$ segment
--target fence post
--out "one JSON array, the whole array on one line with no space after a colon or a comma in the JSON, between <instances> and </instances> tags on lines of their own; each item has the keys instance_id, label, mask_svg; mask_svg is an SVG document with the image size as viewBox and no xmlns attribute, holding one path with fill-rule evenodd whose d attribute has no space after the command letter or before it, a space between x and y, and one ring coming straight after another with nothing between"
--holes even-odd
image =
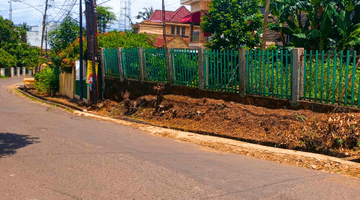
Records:
<instances>
[{"instance_id":1,"label":"fence post","mask_svg":"<svg viewBox=\"0 0 360 200\"><path fill-rule=\"evenodd\" d=\"M102 86L103 90L102 88L102 100L106 99L105 98L105 83L106 85L105 80L105 59L104 52L104 48L101 48L100 51L102 71L102 84L103 82Z\"/></svg>"},{"instance_id":2,"label":"fence post","mask_svg":"<svg viewBox=\"0 0 360 200\"><path fill-rule=\"evenodd\" d=\"M145 79L145 70L143 58L143 48L139 48L139 65L140 69L141 81L142 83Z\"/></svg>"},{"instance_id":3,"label":"fence post","mask_svg":"<svg viewBox=\"0 0 360 200\"><path fill-rule=\"evenodd\" d=\"M205 89L204 72L204 48L200 47L199 49L198 47L198 58L199 66L198 64L199 78L199 89L203 90Z\"/></svg>"},{"instance_id":4,"label":"fence post","mask_svg":"<svg viewBox=\"0 0 360 200\"><path fill-rule=\"evenodd\" d=\"M239 52L239 79L240 77L239 84L240 82L239 93L242 98L243 97L246 95L247 81L247 71L246 54L247 49L240 49Z\"/></svg>"},{"instance_id":5,"label":"fence post","mask_svg":"<svg viewBox=\"0 0 360 200\"><path fill-rule=\"evenodd\" d=\"M172 72L173 74L172 69L173 68L172 63L171 50L170 48L166 48L166 54L167 70L167 74L168 84L171 86L173 84L172 77L173 77Z\"/></svg>"},{"instance_id":6,"label":"fence post","mask_svg":"<svg viewBox=\"0 0 360 200\"><path fill-rule=\"evenodd\" d=\"M118 54L119 66L120 82L123 82L124 80L124 72L123 67L122 56L122 52L123 48L121 47L119 48L118 49Z\"/></svg>"},{"instance_id":7,"label":"fence post","mask_svg":"<svg viewBox=\"0 0 360 200\"><path fill-rule=\"evenodd\" d=\"M304 54L304 49L302 48L296 48L292 50L293 61L292 64L292 84L291 101L290 99L291 104L296 105L298 104L298 101L303 94L304 86L303 88L304 69L302 60L304 60L302 58Z\"/></svg>"},{"instance_id":8,"label":"fence post","mask_svg":"<svg viewBox=\"0 0 360 200\"><path fill-rule=\"evenodd\" d=\"M204 61L204 82L206 89L209 85L209 58L208 53L206 48L203 49Z\"/></svg>"},{"instance_id":9,"label":"fence post","mask_svg":"<svg viewBox=\"0 0 360 200\"><path fill-rule=\"evenodd\" d=\"M17 77L20 77L21 73L20 75L20 67L17 67Z\"/></svg>"},{"instance_id":10,"label":"fence post","mask_svg":"<svg viewBox=\"0 0 360 200\"><path fill-rule=\"evenodd\" d=\"M24 73L22 73L25 78L26 75L26 68L24 67L23 66L22 71Z\"/></svg>"},{"instance_id":11,"label":"fence post","mask_svg":"<svg viewBox=\"0 0 360 200\"><path fill-rule=\"evenodd\" d=\"M5 77L5 68L0 68L0 75Z\"/></svg>"},{"instance_id":12,"label":"fence post","mask_svg":"<svg viewBox=\"0 0 360 200\"><path fill-rule=\"evenodd\" d=\"M14 67L11 67L10 69L11 77L14 77Z\"/></svg>"}]
</instances>

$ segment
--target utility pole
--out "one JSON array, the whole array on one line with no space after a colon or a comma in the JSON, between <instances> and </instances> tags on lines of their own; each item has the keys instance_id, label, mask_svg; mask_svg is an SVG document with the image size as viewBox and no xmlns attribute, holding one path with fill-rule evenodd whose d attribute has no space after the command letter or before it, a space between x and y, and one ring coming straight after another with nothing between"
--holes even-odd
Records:
<instances>
[{"instance_id":1,"label":"utility pole","mask_svg":"<svg viewBox=\"0 0 360 200\"><path fill-rule=\"evenodd\" d=\"M83 39L82 16L82 0L80 0L79 9L79 14L80 32L80 73L80 101L84 100L83 99L83 67Z\"/></svg>"},{"instance_id":2,"label":"utility pole","mask_svg":"<svg viewBox=\"0 0 360 200\"><path fill-rule=\"evenodd\" d=\"M46 23L46 19L48 4L48 0L46 0L45 5L45 10L43 18L43 22L42 33L41 43L40 52L40 58L42 57L43 45L44 36Z\"/></svg>"},{"instance_id":3,"label":"utility pole","mask_svg":"<svg viewBox=\"0 0 360 200\"><path fill-rule=\"evenodd\" d=\"M167 46L166 37L166 33L165 18L165 4L164 0L162 0L162 14L163 28L163 32L164 48L168 47Z\"/></svg>"},{"instance_id":4,"label":"utility pole","mask_svg":"<svg viewBox=\"0 0 360 200\"><path fill-rule=\"evenodd\" d=\"M93 96L92 100L94 105L97 103L97 87L96 83L97 83L96 77L96 73L95 58L97 45L95 44L97 40L96 41L95 33L96 29L95 8L95 4L94 0L86 0L86 22L87 42L88 46L87 51L87 57L90 61L91 59L92 67L92 82L91 89Z\"/></svg>"},{"instance_id":5,"label":"utility pole","mask_svg":"<svg viewBox=\"0 0 360 200\"><path fill-rule=\"evenodd\" d=\"M12 21L12 0L9 0L10 7L9 10L9 20Z\"/></svg>"}]
</instances>

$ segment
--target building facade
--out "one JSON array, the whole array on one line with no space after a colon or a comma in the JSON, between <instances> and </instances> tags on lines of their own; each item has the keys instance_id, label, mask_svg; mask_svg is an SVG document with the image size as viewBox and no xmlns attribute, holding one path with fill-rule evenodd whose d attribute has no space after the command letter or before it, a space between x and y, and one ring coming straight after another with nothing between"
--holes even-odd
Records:
<instances>
[{"instance_id":1,"label":"building facade","mask_svg":"<svg viewBox=\"0 0 360 200\"><path fill-rule=\"evenodd\" d=\"M191 14L189 10L184 6L183 6L174 11L165 11L165 31L167 47L176 48L188 48L189 46L191 31L191 24L182 23L181 20L187 15ZM134 25L133 29L134 28L137 33L143 33L154 36L155 40L154 45L159 48L164 47L163 31L162 12L161 10L156 10L153 14L148 20ZM200 30L199 25L192 28L198 31Z\"/></svg>"},{"instance_id":2,"label":"building facade","mask_svg":"<svg viewBox=\"0 0 360 200\"><path fill-rule=\"evenodd\" d=\"M40 22L38 26L30 26L30 28L27 32L27 41L30 46L39 47L40 49L41 45L41 43L43 24L41 23ZM47 38L48 33L55 28L57 24L53 23L48 23L45 29L45 35L43 45L43 49L48 49L49 51L51 47L50 46Z\"/></svg>"}]
</instances>

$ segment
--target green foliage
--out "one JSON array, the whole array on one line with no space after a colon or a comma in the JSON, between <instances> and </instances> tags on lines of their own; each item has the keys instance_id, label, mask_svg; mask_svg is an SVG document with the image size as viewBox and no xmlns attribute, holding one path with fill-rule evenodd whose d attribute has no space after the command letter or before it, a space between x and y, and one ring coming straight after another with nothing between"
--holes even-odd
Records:
<instances>
[{"instance_id":1,"label":"green foliage","mask_svg":"<svg viewBox=\"0 0 360 200\"><path fill-rule=\"evenodd\" d=\"M145 7L143 8L144 12L140 11L139 10L137 17L136 15L136 19L141 19L145 21L146 20L150 19L150 18L154 12L154 10L152 6L148 7L149 8Z\"/></svg>"},{"instance_id":2,"label":"green foliage","mask_svg":"<svg viewBox=\"0 0 360 200\"><path fill-rule=\"evenodd\" d=\"M59 72L57 68L45 68L38 73L34 75L35 81L34 86L39 92L41 94L53 95L56 91L57 93L59 89Z\"/></svg>"},{"instance_id":3,"label":"green foliage","mask_svg":"<svg viewBox=\"0 0 360 200\"><path fill-rule=\"evenodd\" d=\"M0 62L3 67L9 67L24 66L28 68L32 68L32 67L37 65L39 61L39 55L35 52L37 48L30 47L26 42L26 23L19 27L15 27L12 21L5 19L0 16L0 43L1 55Z\"/></svg>"},{"instance_id":4,"label":"green foliage","mask_svg":"<svg viewBox=\"0 0 360 200\"><path fill-rule=\"evenodd\" d=\"M145 69L147 74L146 78L148 81L157 82L166 82L167 80L167 70L166 55L166 51L163 49L145 49L144 51L144 55L145 63L144 61Z\"/></svg>"},{"instance_id":5,"label":"green foliage","mask_svg":"<svg viewBox=\"0 0 360 200\"><path fill-rule=\"evenodd\" d=\"M53 51L58 53L65 49L73 42L79 37L80 30L78 21L74 19L73 20L69 14L60 25L53 30L49 32L49 42L51 47Z\"/></svg>"},{"instance_id":6,"label":"green foliage","mask_svg":"<svg viewBox=\"0 0 360 200\"><path fill-rule=\"evenodd\" d=\"M0 48L0 68L2 68L15 67L17 62L16 63L16 58L7 52L3 49Z\"/></svg>"},{"instance_id":7,"label":"green foliage","mask_svg":"<svg viewBox=\"0 0 360 200\"><path fill-rule=\"evenodd\" d=\"M333 48L340 50L351 49L360 44L360 38L359 40L360 31L359 18L360 12L356 13L356 8L360 8L360 1L356 0L280 0L273 0L270 5L270 9L272 14L273 23L269 25L270 29L278 32L284 46L304 47L305 49L320 50L327 50ZM286 36L290 36L290 41L286 41ZM304 24L304 14L306 14L306 19Z\"/></svg>"},{"instance_id":8,"label":"green foliage","mask_svg":"<svg viewBox=\"0 0 360 200\"><path fill-rule=\"evenodd\" d=\"M32 69L36 67L41 63L44 63L46 60L46 58L41 58L41 60L39 56L40 52L40 48L36 47L29 47L22 51L21 59L22 65L29 69Z\"/></svg>"},{"instance_id":9,"label":"green foliage","mask_svg":"<svg viewBox=\"0 0 360 200\"><path fill-rule=\"evenodd\" d=\"M95 9L97 10L98 30L103 33L105 33L105 30L112 24L116 21L116 17L114 13L110 11L113 8L109 7L99 6Z\"/></svg>"},{"instance_id":10,"label":"green foliage","mask_svg":"<svg viewBox=\"0 0 360 200\"><path fill-rule=\"evenodd\" d=\"M204 16L201 25L201 27L205 32L213 34L208 45L210 48L217 49L223 48L228 49L238 49L245 46L250 48L254 47L260 43L260 34L258 31L262 26L263 15L260 12L259 7L259 1L255 0L247 0L243 1L239 0L212 0L208 14Z\"/></svg>"},{"instance_id":11,"label":"green foliage","mask_svg":"<svg viewBox=\"0 0 360 200\"><path fill-rule=\"evenodd\" d=\"M179 85L190 87L198 87L199 82L198 65L198 55L196 51L197 50L172 49L171 52L173 60L173 66L174 70L173 74L174 84Z\"/></svg>"},{"instance_id":12,"label":"green foliage","mask_svg":"<svg viewBox=\"0 0 360 200\"><path fill-rule=\"evenodd\" d=\"M126 32L112 31L111 32L107 32L98 36L98 44L99 48L116 48L120 47L127 48L138 48L136 47L152 48L154 47L152 43L154 42L154 38L151 36L144 34L138 34L127 31Z\"/></svg>"}]
</instances>

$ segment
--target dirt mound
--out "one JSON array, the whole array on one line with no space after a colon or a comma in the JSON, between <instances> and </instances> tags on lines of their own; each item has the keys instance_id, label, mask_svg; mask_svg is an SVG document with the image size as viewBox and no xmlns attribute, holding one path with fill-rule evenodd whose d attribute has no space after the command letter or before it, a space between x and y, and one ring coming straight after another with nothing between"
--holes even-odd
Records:
<instances>
[{"instance_id":1,"label":"dirt mound","mask_svg":"<svg viewBox=\"0 0 360 200\"><path fill-rule=\"evenodd\" d=\"M335 156L344 156L357 155L360 144L359 128L360 118L360 114L355 113L341 114L331 114L317 113L306 110L301 110L297 111L284 109L270 109L219 100L209 99L208 98L196 99L185 96L163 95L161 87L161 85L157 96L150 95L140 97L131 100L128 93L123 94L124 101L120 102L116 102L108 100L104 101L102 107L98 108L97 112L104 115L115 116L125 115L158 125L206 134L218 135L250 142L278 147L323 153Z\"/></svg>"}]
</instances>

